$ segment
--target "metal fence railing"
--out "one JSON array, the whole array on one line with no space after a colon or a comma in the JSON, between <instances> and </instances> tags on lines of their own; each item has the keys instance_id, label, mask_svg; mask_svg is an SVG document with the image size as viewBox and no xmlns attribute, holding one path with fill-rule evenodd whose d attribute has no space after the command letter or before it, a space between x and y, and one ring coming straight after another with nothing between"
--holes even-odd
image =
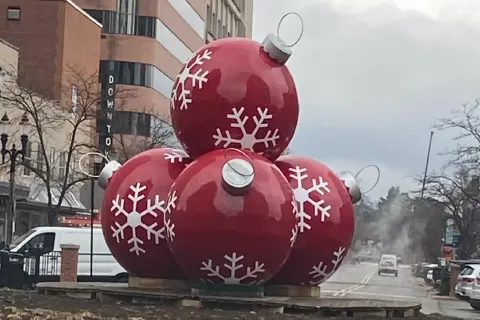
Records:
<instances>
[{"instance_id":1,"label":"metal fence railing","mask_svg":"<svg viewBox=\"0 0 480 320\"><path fill-rule=\"evenodd\" d=\"M30 278L30 282L34 283L41 282L59 281L61 269L61 251L54 251L40 256L30 257L24 257L24 264L23 268L26 275ZM78 275L81 281L95 281L95 279L101 278L105 281L110 281L106 279L112 276L97 274L95 266L97 264L105 264L116 263L111 253L95 253L91 255L90 253L79 253L78 260ZM90 267L90 263L92 259L92 263Z\"/></svg>"}]
</instances>

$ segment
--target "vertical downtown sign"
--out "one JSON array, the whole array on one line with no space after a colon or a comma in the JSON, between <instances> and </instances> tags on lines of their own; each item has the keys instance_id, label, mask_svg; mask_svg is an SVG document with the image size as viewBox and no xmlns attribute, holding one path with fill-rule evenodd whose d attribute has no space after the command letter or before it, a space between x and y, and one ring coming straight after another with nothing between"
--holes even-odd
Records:
<instances>
[{"instance_id":1,"label":"vertical downtown sign","mask_svg":"<svg viewBox=\"0 0 480 320\"><path fill-rule=\"evenodd\" d=\"M113 134L112 131L113 121L113 117L115 102L115 89L116 81L115 77L112 72L107 73L102 86L103 93L103 97L100 112L100 118L98 123L99 141L99 147L101 151L108 159L112 151Z\"/></svg>"}]
</instances>

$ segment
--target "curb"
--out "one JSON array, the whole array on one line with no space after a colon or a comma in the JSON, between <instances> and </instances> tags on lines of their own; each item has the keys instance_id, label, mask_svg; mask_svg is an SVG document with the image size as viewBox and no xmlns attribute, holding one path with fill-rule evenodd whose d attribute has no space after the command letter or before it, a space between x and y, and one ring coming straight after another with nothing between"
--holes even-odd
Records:
<instances>
[{"instance_id":1,"label":"curb","mask_svg":"<svg viewBox=\"0 0 480 320\"><path fill-rule=\"evenodd\" d=\"M455 297L449 296L432 295L428 298L430 298L434 300L460 300Z\"/></svg>"}]
</instances>

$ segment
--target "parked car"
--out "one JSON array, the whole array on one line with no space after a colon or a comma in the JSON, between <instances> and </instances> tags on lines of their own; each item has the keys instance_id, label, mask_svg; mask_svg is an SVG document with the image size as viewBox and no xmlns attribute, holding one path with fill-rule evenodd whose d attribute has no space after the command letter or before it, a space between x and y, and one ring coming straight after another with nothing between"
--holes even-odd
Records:
<instances>
[{"instance_id":1,"label":"parked car","mask_svg":"<svg viewBox=\"0 0 480 320\"><path fill-rule=\"evenodd\" d=\"M397 259L396 255L388 254L383 254L380 259L378 263L378 275L384 274L385 273L390 274L394 274L396 278L398 275L398 266Z\"/></svg>"},{"instance_id":2,"label":"parked car","mask_svg":"<svg viewBox=\"0 0 480 320\"><path fill-rule=\"evenodd\" d=\"M469 300L472 293L473 285L476 281L476 278L480 276L480 265L474 264L471 265L467 264L460 273L457 278L457 283L455 287L455 295L460 299L465 300Z\"/></svg>"},{"instance_id":3,"label":"parked car","mask_svg":"<svg viewBox=\"0 0 480 320\"><path fill-rule=\"evenodd\" d=\"M441 273L442 267L441 267L437 265L433 265L433 267L429 268L424 279L426 283L433 284L437 284L440 282L441 278Z\"/></svg>"},{"instance_id":4,"label":"parked car","mask_svg":"<svg viewBox=\"0 0 480 320\"><path fill-rule=\"evenodd\" d=\"M479 311L480 311L480 277L478 274L475 278L475 281L473 282L471 292L469 301L470 305L474 310Z\"/></svg>"},{"instance_id":5,"label":"parked car","mask_svg":"<svg viewBox=\"0 0 480 320\"><path fill-rule=\"evenodd\" d=\"M30 275L33 275L35 271L35 256L39 256L39 273L37 281L58 281L60 276L61 256L61 244L72 244L79 245L78 270L78 281L111 281L126 282L128 279L128 275L125 269L121 267L111 253L107 245L101 228L93 228L93 277L90 277L90 258L91 228L61 227L38 227L32 229L12 242L9 248L11 252L24 254L25 258L24 271Z\"/></svg>"}]
</instances>

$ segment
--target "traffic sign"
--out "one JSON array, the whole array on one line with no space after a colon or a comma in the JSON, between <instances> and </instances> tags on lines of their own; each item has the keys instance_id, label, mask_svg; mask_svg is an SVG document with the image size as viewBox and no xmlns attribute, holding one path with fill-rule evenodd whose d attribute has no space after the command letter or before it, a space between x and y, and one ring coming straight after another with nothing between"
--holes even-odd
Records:
<instances>
[{"instance_id":1,"label":"traffic sign","mask_svg":"<svg viewBox=\"0 0 480 320\"><path fill-rule=\"evenodd\" d=\"M445 232L445 240L444 244L448 246L457 247L458 247L461 241L461 238L460 233L453 219L449 219L446 221Z\"/></svg>"}]
</instances>

